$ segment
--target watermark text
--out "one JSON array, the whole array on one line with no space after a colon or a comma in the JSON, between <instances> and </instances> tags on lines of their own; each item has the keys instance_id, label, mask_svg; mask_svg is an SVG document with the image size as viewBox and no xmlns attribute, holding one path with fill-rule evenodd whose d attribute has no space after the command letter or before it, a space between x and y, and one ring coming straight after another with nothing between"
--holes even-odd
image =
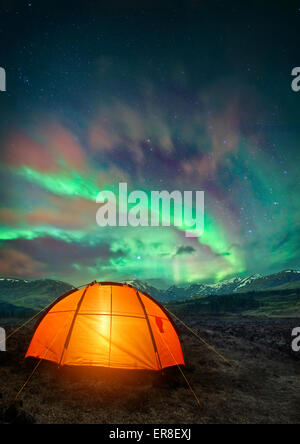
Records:
<instances>
[{"instance_id":1,"label":"watermark text","mask_svg":"<svg viewBox=\"0 0 300 444\"><path fill-rule=\"evenodd\" d=\"M292 337L294 338L292 342L292 350L297 353L300 351L300 327L297 327L293 329L292 333Z\"/></svg>"},{"instance_id":2,"label":"watermark text","mask_svg":"<svg viewBox=\"0 0 300 444\"><path fill-rule=\"evenodd\" d=\"M295 67L292 71L292 75L294 78L291 85L294 92L299 92L300 90L300 67Z\"/></svg>"},{"instance_id":3,"label":"watermark text","mask_svg":"<svg viewBox=\"0 0 300 444\"><path fill-rule=\"evenodd\" d=\"M166 191L151 191L150 196L145 192L140 190L131 191L128 195L128 187L126 183L119 183L118 197L113 191L103 191L99 193L96 202L102 205L97 212L96 217L97 224L101 227L129 226L136 227L160 227L158 226L167 227L174 226L185 232L185 237L200 237L204 231L204 191L174 191L170 192Z\"/></svg>"},{"instance_id":4,"label":"watermark text","mask_svg":"<svg viewBox=\"0 0 300 444\"><path fill-rule=\"evenodd\" d=\"M0 352L5 352L6 350L6 333L4 329L0 327Z\"/></svg>"},{"instance_id":5,"label":"watermark text","mask_svg":"<svg viewBox=\"0 0 300 444\"><path fill-rule=\"evenodd\" d=\"M4 68L0 67L0 90L1 92L5 92L6 90L6 72Z\"/></svg>"}]
</instances>

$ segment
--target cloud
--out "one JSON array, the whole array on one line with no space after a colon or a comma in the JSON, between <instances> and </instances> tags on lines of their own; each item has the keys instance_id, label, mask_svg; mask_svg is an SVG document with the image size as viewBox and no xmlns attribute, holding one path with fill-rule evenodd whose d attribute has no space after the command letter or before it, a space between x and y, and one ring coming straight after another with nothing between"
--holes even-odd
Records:
<instances>
[{"instance_id":1,"label":"cloud","mask_svg":"<svg viewBox=\"0 0 300 444\"><path fill-rule=\"evenodd\" d=\"M216 112L212 112L208 115L202 115L194 116L194 120L193 124L196 128L200 122L205 122L203 129L202 143L197 142L196 137L193 142L197 145L197 153L182 161L182 167L185 174L190 177L197 179L210 178L214 177L220 167L228 157L238 151L241 137L239 115L240 107L239 100L232 100L222 107L221 111Z\"/></svg>"},{"instance_id":2,"label":"cloud","mask_svg":"<svg viewBox=\"0 0 300 444\"><path fill-rule=\"evenodd\" d=\"M39 206L29 213L25 215L24 219L30 226L45 226L43 225L53 226L59 228L66 228L71 230L90 229L96 227L96 213L99 207L99 204L82 198L69 199L59 196L49 196L43 206Z\"/></svg>"},{"instance_id":3,"label":"cloud","mask_svg":"<svg viewBox=\"0 0 300 444\"><path fill-rule=\"evenodd\" d=\"M40 261L34 259L28 254L15 249L9 249L5 248L0 250L0 275L6 276L27 277L31 278L38 277L42 276L46 270L46 267L44 263Z\"/></svg>"},{"instance_id":4,"label":"cloud","mask_svg":"<svg viewBox=\"0 0 300 444\"><path fill-rule=\"evenodd\" d=\"M70 131L54 120L46 123L42 122L39 127L35 127L30 131L30 135L24 131L19 129L7 136L4 142L4 148L1 155L2 161L6 164L12 167L22 167L26 166L43 173L53 173L61 170L66 167L72 169L81 170L86 168L87 162L84 150L77 139Z\"/></svg>"},{"instance_id":5,"label":"cloud","mask_svg":"<svg viewBox=\"0 0 300 444\"><path fill-rule=\"evenodd\" d=\"M197 250L194 247L190 246L180 246L177 250L175 254L175 256L186 254L191 254L195 252Z\"/></svg>"},{"instance_id":6,"label":"cloud","mask_svg":"<svg viewBox=\"0 0 300 444\"><path fill-rule=\"evenodd\" d=\"M117 150L121 149L127 152L133 157L136 164L141 165L145 163L147 159L148 148L147 144L151 143L158 151L170 154L175 152L172 136L172 131L161 110L152 104L145 103L142 109L137 109L125 103L117 102L116 103L102 106L98 114L89 127L89 142L92 152L98 152L103 154L112 156Z\"/></svg>"},{"instance_id":7,"label":"cloud","mask_svg":"<svg viewBox=\"0 0 300 444\"><path fill-rule=\"evenodd\" d=\"M81 269L93 267L100 272L102 267L109 264L112 259L118 259L125 256L125 252L120 250L112 251L109 242L103 242L97 245L79 244L68 243L61 240L48 237L44 237L31 240L20 239L6 242L5 243L0 255L0 274L14 276L37 277L43 275L58 275L67 276L74 275L74 264L80 264Z\"/></svg>"},{"instance_id":8,"label":"cloud","mask_svg":"<svg viewBox=\"0 0 300 444\"><path fill-rule=\"evenodd\" d=\"M19 130L13 134L9 135L4 143L4 149L1 155L2 161L7 165L13 167L20 167L25 166L30 167L42 172L54 172L57 168L57 161L43 145L27 135L24 131Z\"/></svg>"},{"instance_id":9,"label":"cloud","mask_svg":"<svg viewBox=\"0 0 300 444\"><path fill-rule=\"evenodd\" d=\"M85 168L87 163L85 152L80 143L77 137L72 134L69 130L63 127L60 123L54 121L41 128L41 136L44 142L48 149L53 155L55 157L64 161L67 166L73 168L77 170L81 170Z\"/></svg>"},{"instance_id":10,"label":"cloud","mask_svg":"<svg viewBox=\"0 0 300 444\"><path fill-rule=\"evenodd\" d=\"M5 209L0 209L0 223L6 225L16 225L18 219L16 214L13 210L3 208Z\"/></svg>"}]
</instances>

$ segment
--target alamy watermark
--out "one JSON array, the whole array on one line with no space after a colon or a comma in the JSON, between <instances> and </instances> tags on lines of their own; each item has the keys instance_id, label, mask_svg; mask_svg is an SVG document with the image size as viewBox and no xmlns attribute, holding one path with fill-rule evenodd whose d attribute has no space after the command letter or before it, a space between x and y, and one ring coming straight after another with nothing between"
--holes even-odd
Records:
<instances>
[{"instance_id":1,"label":"alamy watermark","mask_svg":"<svg viewBox=\"0 0 300 444\"><path fill-rule=\"evenodd\" d=\"M128 195L128 187L126 183L119 183L118 197L113 191L103 191L98 194L96 202L102 204L97 212L96 217L97 224L101 227L109 226L114 227L118 226L121 227L129 226L136 227L157 227L161 226L166 227L172 226L177 227L184 231L186 237L198 237L202 235L204 231L204 191L174 191L170 192L166 191L151 191L149 196L146 192L139 190L132 191Z\"/></svg>"},{"instance_id":2,"label":"alamy watermark","mask_svg":"<svg viewBox=\"0 0 300 444\"><path fill-rule=\"evenodd\" d=\"M291 85L293 91L295 92L299 92L300 90L300 67L295 67L292 71L292 75L294 78Z\"/></svg>"},{"instance_id":3,"label":"alamy watermark","mask_svg":"<svg viewBox=\"0 0 300 444\"><path fill-rule=\"evenodd\" d=\"M5 92L6 90L6 72L4 68L0 67L0 90L1 92Z\"/></svg>"},{"instance_id":4,"label":"alamy watermark","mask_svg":"<svg viewBox=\"0 0 300 444\"><path fill-rule=\"evenodd\" d=\"M292 337L294 338L292 342L292 350L297 353L300 351L300 327L297 327L293 329L292 333Z\"/></svg>"},{"instance_id":5,"label":"alamy watermark","mask_svg":"<svg viewBox=\"0 0 300 444\"><path fill-rule=\"evenodd\" d=\"M4 329L0 327L0 352L5 352L6 350L6 333Z\"/></svg>"}]
</instances>

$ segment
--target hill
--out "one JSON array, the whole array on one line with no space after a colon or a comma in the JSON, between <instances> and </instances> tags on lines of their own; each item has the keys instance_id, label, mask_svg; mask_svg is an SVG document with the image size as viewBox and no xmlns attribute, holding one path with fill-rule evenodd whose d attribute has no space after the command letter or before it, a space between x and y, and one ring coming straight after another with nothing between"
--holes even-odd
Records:
<instances>
[{"instance_id":1,"label":"hill","mask_svg":"<svg viewBox=\"0 0 300 444\"><path fill-rule=\"evenodd\" d=\"M31 316L35 314L35 311L29 308L24 307L16 306L12 304L1 302L0 305L0 318L26 318Z\"/></svg>"},{"instance_id":2,"label":"hill","mask_svg":"<svg viewBox=\"0 0 300 444\"><path fill-rule=\"evenodd\" d=\"M35 280L32 281L28 280L9 278L0 278L0 303L7 303L12 304L15 306L37 310L43 308L60 296L73 288L71 285L64 282L49 279Z\"/></svg>"},{"instance_id":3,"label":"hill","mask_svg":"<svg viewBox=\"0 0 300 444\"><path fill-rule=\"evenodd\" d=\"M196 316L200 317L205 316L217 316L252 317L260 318L261 317L276 317L293 318L300 317L300 289L286 290L274 290L254 292L240 293L229 295L196 296L186 300L169 302L168 306L172 309L178 310L183 313L192 313Z\"/></svg>"}]
</instances>

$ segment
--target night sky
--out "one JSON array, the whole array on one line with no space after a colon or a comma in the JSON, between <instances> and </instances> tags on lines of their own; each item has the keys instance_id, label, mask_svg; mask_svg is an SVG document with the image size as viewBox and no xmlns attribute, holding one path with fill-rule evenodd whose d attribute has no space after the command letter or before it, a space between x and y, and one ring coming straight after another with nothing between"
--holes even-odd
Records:
<instances>
[{"instance_id":1,"label":"night sky","mask_svg":"<svg viewBox=\"0 0 300 444\"><path fill-rule=\"evenodd\" d=\"M166 1L28 1L0 0L0 65L6 69L8 91L0 93L0 275L30 278L54 278L77 284L96 280L151 279L157 283L215 282L234 276L244 276L256 273L264 274L300 267L300 161L300 94L291 90L292 69L300 64L300 6L291 1L208 1L204 0ZM205 192L205 233L199 238L187 240L181 227L100 228L96 223L97 195L100 190L116 190L118 182L127 182L130 190L201 190Z\"/></svg>"}]
</instances>

